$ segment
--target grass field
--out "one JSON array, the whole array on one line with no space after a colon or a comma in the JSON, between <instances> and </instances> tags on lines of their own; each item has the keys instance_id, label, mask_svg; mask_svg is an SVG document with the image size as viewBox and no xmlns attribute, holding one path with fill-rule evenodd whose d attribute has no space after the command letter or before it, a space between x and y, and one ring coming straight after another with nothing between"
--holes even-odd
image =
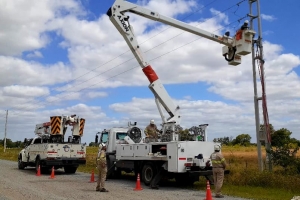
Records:
<instances>
[{"instance_id":1,"label":"grass field","mask_svg":"<svg viewBox=\"0 0 300 200\"><path fill-rule=\"evenodd\" d=\"M226 195L236 196L258 200L290 200L294 196L300 196L300 175L292 175L287 173L278 167L274 167L272 172L265 171L263 172L258 172L258 166L257 151L256 147L228 147L224 146L222 150L227 162L228 168L231 172L230 174L225 176L224 185L221 191ZM77 171L91 173L93 169L96 175L97 171L95 167L95 162L97 151L97 147L87 147L87 165L80 166ZM8 160L17 161L18 152L22 149L6 149L5 154L3 151L3 147L0 146L0 159L4 159ZM196 182L193 187L200 190L206 190L206 180L202 177L200 177L199 182Z\"/></svg>"}]
</instances>

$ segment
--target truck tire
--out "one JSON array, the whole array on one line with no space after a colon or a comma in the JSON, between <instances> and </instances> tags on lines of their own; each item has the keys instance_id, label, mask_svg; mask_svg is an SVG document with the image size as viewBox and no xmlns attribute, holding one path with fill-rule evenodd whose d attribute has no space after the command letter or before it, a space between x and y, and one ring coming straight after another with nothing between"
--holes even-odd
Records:
<instances>
[{"instance_id":1,"label":"truck tire","mask_svg":"<svg viewBox=\"0 0 300 200\"><path fill-rule=\"evenodd\" d=\"M22 170L26 167L25 166L24 162L22 162L22 157L20 154L18 157L18 169Z\"/></svg>"},{"instance_id":2,"label":"truck tire","mask_svg":"<svg viewBox=\"0 0 300 200\"><path fill-rule=\"evenodd\" d=\"M40 159L41 158L37 157L35 163L35 170L37 175L38 171L39 166L40 168L41 175L43 173L41 164Z\"/></svg>"},{"instance_id":3,"label":"truck tire","mask_svg":"<svg viewBox=\"0 0 300 200\"><path fill-rule=\"evenodd\" d=\"M69 166L65 166L64 168L64 172L67 174L72 174L76 173L77 169L77 167Z\"/></svg>"},{"instance_id":4,"label":"truck tire","mask_svg":"<svg viewBox=\"0 0 300 200\"><path fill-rule=\"evenodd\" d=\"M141 178L144 183L146 186L150 185L151 182L154 178L157 173L157 171L154 165L152 164L154 163L149 162L147 163L143 166L142 173L142 178Z\"/></svg>"},{"instance_id":5,"label":"truck tire","mask_svg":"<svg viewBox=\"0 0 300 200\"><path fill-rule=\"evenodd\" d=\"M44 168L41 164L41 162L39 155L36 159L35 166L36 175L38 173L38 169L40 166L40 173L43 174L47 173L49 170L49 168L45 167Z\"/></svg>"},{"instance_id":6,"label":"truck tire","mask_svg":"<svg viewBox=\"0 0 300 200\"><path fill-rule=\"evenodd\" d=\"M108 174L107 178L110 179L117 179L121 177L122 172L118 167L115 171L116 166L114 165L115 159L113 156L109 156L108 158L107 156L107 166Z\"/></svg>"}]
</instances>

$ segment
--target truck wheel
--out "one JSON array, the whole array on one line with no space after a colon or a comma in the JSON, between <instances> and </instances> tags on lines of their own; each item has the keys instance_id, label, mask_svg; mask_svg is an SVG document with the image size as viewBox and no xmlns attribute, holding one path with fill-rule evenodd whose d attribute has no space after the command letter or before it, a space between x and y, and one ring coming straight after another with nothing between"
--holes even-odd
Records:
<instances>
[{"instance_id":1,"label":"truck wheel","mask_svg":"<svg viewBox=\"0 0 300 200\"><path fill-rule=\"evenodd\" d=\"M107 169L108 171L107 176L108 174L107 178L110 179L117 179L121 177L122 171L118 168L115 170L116 165L115 167L114 162L116 161L114 157L113 156L109 156L108 158L107 156Z\"/></svg>"},{"instance_id":2,"label":"truck wheel","mask_svg":"<svg viewBox=\"0 0 300 200\"><path fill-rule=\"evenodd\" d=\"M66 174L74 174L76 172L77 168L77 167L68 166L66 167L65 165L64 170Z\"/></svg>"},{"instance_id":3,"label":"truck wheel","mask_svg":"<svg viewBox=\"0 0 300 200\"><path fill-rule=\"evenodd\" d=\"M144 184L148 186L154 178L157 173L157 171L153 164L151 163L146 163L143 168L142 171L142 180L144 183Z\"/></svg>"},{"instance_id":4,"label":"truck wheel","mask_svg":"<svg viewBox=\"0 0 300 200\"><path fill-rule=\"evenodd\" d=\"M18 160L18 169L22 169L22 171L25 167L24 163L22 161L22 157L23 156L19 155Z\"/></svg>"},{"instance_id":5,"label":"truck wheel","mask_svg":"<svg viewBox=\"0 0 300 200\"><path fill-rule=\"evenodd\" d=\"M41 169L40 163L40 159L38 158L36 158L36 163L35 161L36 166L35 167L36 173L37 175L38 171L39 165ZM41 172L42 174L42 171Z\"/></svg>"}]
</instances>

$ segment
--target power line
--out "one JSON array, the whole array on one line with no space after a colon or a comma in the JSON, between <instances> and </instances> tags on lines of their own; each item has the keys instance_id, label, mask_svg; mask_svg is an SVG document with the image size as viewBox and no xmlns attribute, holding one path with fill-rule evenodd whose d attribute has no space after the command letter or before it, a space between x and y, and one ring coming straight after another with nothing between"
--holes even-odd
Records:
<instances>
[{"instance_id":1,"label":"power line","mask_svg":"<svg viewBox=\"0 0 300 200\"><path fill-rule=\"evenodd\" d=\"M111 59L105 62L97 67L93 68L95 69L90 70L86 73L79 76L74 79L71 80L64 84L65 86L70 83L75 81L84 76L94 71L100 67L101 67L113 61L130 51L131 50L128 50ZM203 6L189 15L182 18L181 20L183 20L195 14L195 13L200 11L217 1L218 0L214 0L209 3ZM111 70L124 63L133 59L135 58L133 58L131 59L126 61L118 65L103 72L97 75L92 78L87 80L88 81ZM171 27L169 27L153 36L140 43L141 44L142 44L150 40L164 32L170 28ZM32 100L23 103L34 103L35 101L35 99ZM44 97L47 97L47 95L44 95L37 97L37 99ZM60 94L63 92L67 91L67 89L60 91L59 95ZM18 107L11 107L11 109L16 108ZM85 80L83 83L86 82ZM80 84L82 84L81 82Z\"/></svg>"},{"instance_id":2,"label":"power line","mask_svg":"<svg viewBox=\"0 0 300 200\"><path fill-rule=\"evenodd\" d=\"M124 71L115 75L102 80L98 82L87 87L83 88L79 90L73 91L72 93L76 92L80 92L80 91L84 90L101 83L113 78L119 76L128 72L136 68L140 67L141 66L137 65ZM203 38L204 37L200 37L190 42L184 44L172 50L158 56L148 61L152 61L162 57L181 48L190 44ZM61 99L63 98L61 97L65 97L70 95L71 94L66 94L59 98L58 98L55 100L46 103L51 103ZM232 24L237 22L238 20L237 20L227 25L228 26L232 25ZM239 19L240 20L247 18L247 15ZM223 27L222 27L212 32L215 32L222 29Z\"/></svg>"},{"instance_id":3,"label":"power line","mask_svg":"<svg viewBox=\"0 0 300 200\"><path fill-rule=\"evenodd\" d=\"M107 78L101 81L96 83L89 86L76 91L72 91L72 93L79 92L85 89L87 89L93 86L98 84L115 77L125 73L135 68L139 67L140 66L135 66L121 73ZM111 70L116 68L125 63L134 59L134 57L132 58L127 60L93 77L85 81L80 83L81 84L93 79ZM246 0L243 0L231 6L210 18L206 20L205 20L198 24L199 25L215 17L236 6L240 6L238 5L245 1ZM129 50L125 52L97 67L83 75L80 76L73 80L68 82L67 84L81 77L102 66L112 61L122 55L123 55L129 51ZM159 56L155 58L150 60L151 61L161 57L170 53L189 44L198 40L202 38L202 37L197 38L197 39L183 45L173 50ZM162 45L184 33L184 32L181 33L160 44L144 52L147 52ZM51 103L59 100L63 97L69 96L71 94L66 94L61 97L55 98L57 99L40 105L46 105L49 103ZM225 26L229 26L247 17L243 17ZM159 33L152 37L144 41L143 43L153 38L166 30L170 28L169 26L168 28ZM65 91L67 90L64 90L59 93L60 94ZM214 31L214 32L219 30L223 28L221 28ZM16 106L12 108L17 108ZM29 102L26 103L30 103L30 100ZM39 97L40 98L44 96ZM213 1L214 2L217 0ZM185 17L186 18L189 16Z\"/></svg>"}]
</instances>

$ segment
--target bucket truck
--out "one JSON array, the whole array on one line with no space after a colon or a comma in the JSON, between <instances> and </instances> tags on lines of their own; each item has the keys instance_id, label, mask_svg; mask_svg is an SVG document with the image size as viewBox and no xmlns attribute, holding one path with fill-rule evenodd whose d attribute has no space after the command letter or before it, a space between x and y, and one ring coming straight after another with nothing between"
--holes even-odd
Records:
<instances>
[{"instance_id":1,"label":"bucket truck","mask_svg":"<svg viewBox=\"0 0 300 200\"><path fill-rule=\"evenodd\" d=\"M86 145L81 143L81 138L83 134L85 119L77 117L75 115L67 116L62 115L62 116L50 116L50 122L41 123L36 125L34 133L36 134L36 137L28 140L26 137L24 141L25 148L21 150L18 156L18 168L23 169L29 166L36 167L36 172L40 166L41 173L44 173L53 167L56 169L60 168L64 168L65 173L75 173L80 163L81 164L86 164ZM69 136L67 142L64 141L65 134L67 130L68 126L72 126L72 136Z\"/></svg>"},{"instance_id":2,"label":"bucket truck","mask_svg":"<svg viewBox=\"0 0 300 200\"><path fill-rule=\"evenodd\" d=\"M130 171L134 170L135 174L140 173L143 181L146 185L155 185L160 179L163 174L173 177L180 183L186 184L199 180L199 176L202 175L207 177L212 174L211 166L207 166L207 162L211 153L213 152L215 143L207 141L206 129L209 124L204 124L190 128L195 141L180 141L180 137L179 133L182 129L180 125L181 117L179 113L180 107L174 104L154 70L144 57L135 35L127 13L131 13L156 21L166 24L205 38L223 45L222 50L222 54L229 65L239 65L241 62L241 57L251 53L252 39L255 33L253 30L249 30L247 20L232 38L228 31L222 36L217 35L172 18L167 17L157 12L123 0L115 0L112 6L108 9L107 14L110 20L122 36L131 50L149 81L149 88L154 95L156 104L162 120L162 125L161 138L159 142L144 143L140 135L141 130L134 126L130 126L123 128L114 128L105 130L101 133L100 142L106 143L107 147L107 154L109 173L115 173L119 174L120 170ZM121 141L116 139L119 133L128 133ZM168 113L169 117L165 119L163 108ZM131 133L132 131L139 134ZM104 142L103 138L106 138Z\"/></svg>"}]
</instances>

